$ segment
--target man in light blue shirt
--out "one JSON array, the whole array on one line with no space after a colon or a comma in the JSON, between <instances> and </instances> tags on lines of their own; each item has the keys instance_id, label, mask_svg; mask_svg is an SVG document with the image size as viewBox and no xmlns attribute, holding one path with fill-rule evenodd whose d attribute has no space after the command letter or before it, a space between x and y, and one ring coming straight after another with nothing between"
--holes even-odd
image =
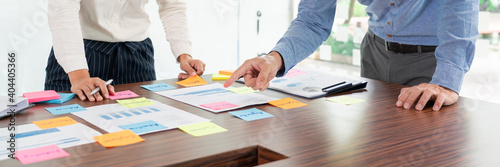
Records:
<instances>
[{"instance_id":1,"label":"man in light blue shirt","mask_svg":"<svg viewBox=\"0 0 500 167\"><path fill-rule=\"evenodd\" d=\"M429 100L434 100L433 110L439 110L442 105L451 105L457 101L464 74L468 71L473 59L478 31L478 0L359 0L360 3L367 6L366 11L370 17L369 24L369 31L362 43L362 76L370 78L412 86L402 89L395 106L410 109L415 103L415 109L422 110ZM242 75L244 77L246 85L254 89L265 90L269 85L269 81L276 76L280 77L309 55L329 37L333 23L336 5L336 0L302 0L299 5L299 12L297 18L293 21L285 34L267 56L250 59L240 66L225 84L226 88Z\"/></svg>"}]
</instances>

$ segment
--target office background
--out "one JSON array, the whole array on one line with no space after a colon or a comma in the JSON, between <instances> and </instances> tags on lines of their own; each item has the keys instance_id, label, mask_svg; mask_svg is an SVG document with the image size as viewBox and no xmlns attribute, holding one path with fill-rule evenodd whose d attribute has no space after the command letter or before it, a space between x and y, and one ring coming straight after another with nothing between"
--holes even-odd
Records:
<instances>
[{"instance_id":1,"label":"office background","mask_svg":"<svg viewBox=\"0 0 500 167\"><path fill-rule=\"evenodd\" d=\"M295 17L299 0L205 0L201 1L186 1L188 8L187 12L192 41L193 56L203 61L207 64L205 73L214 73L221 69L235 69L247 59L260 55L265 55L274 45L283 34L291 21ZM46 15L47 5L47 0L0 0L0 52L3 56L0 60L0 69L6 69L7 60L6 56L8 51L13 50L17 51L17 94L33 91L42 90L45 76L45 68L52 41ZM302 62L299 66L349 75L359 76L359 53L357 47L367 28L367 17L364 13L364 7L351 0L339 0L336 17L331 37L307 60ZM481 4L480 23L480 38L477 42L476 56L470 71L466 74L461 95L491 102L500 103L500 48L498 36L500 29L500 9L498 0L480 0ZM150 34L155 50L155 63L158 80L178 77L180 70L174 59L165 36L163 26L160 22L155 1L152 1L145 7L151 18ZM6 81L7 74L6 70L0 70L0 80ZM7 94L7 85L1 84L0 89L0 94ZM351 7L352 14L348 13Z\"/></svg>"}]
</instances>

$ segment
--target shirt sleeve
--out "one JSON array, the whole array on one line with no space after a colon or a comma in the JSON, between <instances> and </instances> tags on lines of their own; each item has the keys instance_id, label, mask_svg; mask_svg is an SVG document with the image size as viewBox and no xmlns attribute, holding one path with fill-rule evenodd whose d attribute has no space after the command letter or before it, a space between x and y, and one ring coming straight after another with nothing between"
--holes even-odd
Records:
<instances>
[{"instance_id":1,"label":"shirt sleeve","mask_svg":"<svg viewBox=\"0 0 500 167\"><path fill-rule=\"evenodd\" d=\"M458 93L460 90L465 73L469 70L474 57L475 47L475 42L478 36L478 17L479 1L475 0L439 0L440 5L439 9L437 36L439 41L439 45L436 49L435 53L437 64L435 72L430 83L439 85L450 89Z\"/></svg>"},{"instance_id":2,"label":"shirt sleeve","mask_svg":"<svg viewBox=\"0 0 500 167\"><path fill-rule=\"evenodd\" d=\"M80 4L80 0L48 0L48 21L52 36L54 53L58 63L59 63L66 73L81 69L88 69L88 68L85 56L83 40L79 16Z\"/></svg>"},{"instance_id":3,"label":"shirt sleeve","mask_svg":"<svg viewBox=\"0 0 500 167\"><path fill-rule=\"evenodd\" d=\"M293 20L285 34L278 42L272 50L273 51L277 51L283 58L285 68L277 73L276 77L281 77L298 63L306 58L318 48L330 35L335 15L336 0L302 0L299 5L297 18Z\"/></svg>"},{"instance_id":4,"label":"shirt sleeve","mask_svg":"<svg viewBox=\"0 0 500 167\"><path fill-rule=\"evenodd\" d=\"M165 30L167 41L169 41L172 51L172 52L176 59L182 54L187 54L191 55L191 42L188 28L187 24L186 5L183 0L157 0L159 7L159 14Z\"/></svg>"}]
</instances>

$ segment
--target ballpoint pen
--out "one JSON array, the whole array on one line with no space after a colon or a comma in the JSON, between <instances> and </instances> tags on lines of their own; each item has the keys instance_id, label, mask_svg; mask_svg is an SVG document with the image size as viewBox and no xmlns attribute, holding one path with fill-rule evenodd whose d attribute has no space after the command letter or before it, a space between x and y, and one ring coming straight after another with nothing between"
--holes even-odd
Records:
<instances>
[{"instance_id":1,"label":"ballpoint pen","mask_svg":"<svg viewBox=\"0 0 500 167\"><path fill-rule=\"evenodd\" d=\"M100 87L98 87L94 89L90 94L91 95L95 94L96 93L100 90ZM113 80L114 79L110 79L107 81L106 82L105 84L106 86L111 84Z\"/></svg>"}]
</instances>

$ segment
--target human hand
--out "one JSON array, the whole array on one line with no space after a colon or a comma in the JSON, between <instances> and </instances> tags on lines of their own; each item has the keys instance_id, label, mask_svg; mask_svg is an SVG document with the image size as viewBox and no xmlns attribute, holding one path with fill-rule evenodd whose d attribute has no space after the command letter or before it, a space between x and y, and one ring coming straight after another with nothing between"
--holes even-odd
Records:
<instances>
[{"instance_id":1,"label":"human hand","mask_svg":"<svg viewBox=\"0 0 500 167\"><path fill-rule=\"evenodd\" d=\"M113 95L115 94L113 86L109 85L106 86L105 81L104 81L99 78L95 77L91 78L89 74L87 69L81 69L83 70L78 70L68 73L72 87L71 88L71 92L75 93L81 100L85 100L87 99L90 101L102 101L103 99L107 99L109 98L109 94ZM90 95L91 91L98 87L100 87L100 91L92 95Z\"/></svg>"},{"instance_id":2,"label":"human hand","mask_svg":"<svg viewBox=\"0 0 500 167\"><path fill-rule=\"evenodd\" d=\"M253 88L251 89L263 91L269 86L269 81L273 79L276 75L279 70L282 69L283 62L281 56L278 52L273 51L266 56L262 57L256 57L245 61L231 76L225 83L224 86L226 88L230 86L237 80L242 76L244 76L245 86Z\"/></svg>"},{"instance_id":3,"label":"human hand","mask_svg":"<svg viewBox=\"0 0 500 167\"><path fill-rule=\"evenodd\" d=\"M180 65L181 70L185 71L187 73L179 73L178 78L181 79L185 79L191 76L202 75L205 69L205 65L201 60L195 59L191 59L193 58L189 55L187 54L183 54L178 57L178 58Z\"/></svg>"},{"instance_id":4,"label":"human hand","mask_svg":"<svg viewBox=\"0 0 500 167\"><path fill-rule=\"evenodd\" d=\"M459 97L457 93L447 88L434 84L423 83L416 86L405 88L402 89L397 101L396 106L398 107L402 107L406 109L410 109L417 100L419 100L415 107L416 110L422 110L425 106L429 100L434 101L433 110L438 112L443 105L448 106L446 105L451 105L457 102Z\"/></svg>"}]
</instances>

